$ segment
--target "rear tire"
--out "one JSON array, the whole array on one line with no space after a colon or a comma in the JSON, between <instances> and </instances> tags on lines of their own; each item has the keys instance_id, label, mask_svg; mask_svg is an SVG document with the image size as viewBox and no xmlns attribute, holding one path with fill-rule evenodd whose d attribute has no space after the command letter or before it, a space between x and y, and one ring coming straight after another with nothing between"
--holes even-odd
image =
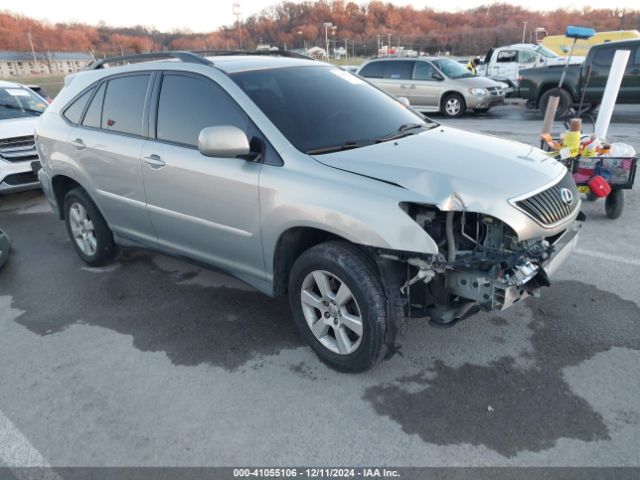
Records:
<instances>
[{"instance_id":1,"label":"rear tire","mask_svg":"<svg viewBox=\"0 0 640 480\"><path fill-rule=\"evenodd\" d=\"M116 248L112 233L95 204L84 189L76 188L67 193L64 199L64 215L67 232L74 248L82 260L88 265L95 267L102 267L112 262L116 254Z\"/></svg>"},{"instance_id":2,"label":"rear tire","mask_svg":"<svg viewBox=\"0 0 640 480\"><path fill-rule=\"evenodd\" d=\"M563 88L559 89L557 88L553 88L543 93L540 98L539 105L540 112L545 115L548 103L552 96L558 96L560 100L559 101L558 108L556 112L555 119L559 119L565 117L568 113L573 102L572 98L569 92Z\"/></svg>"},{"instance_id":3,"label":"rear tire","mask_svg":"<svg viewBox=\"0 0 640 480\"><path fill-rule=\"evenodd\" d=\"M608 218L612 219L616 219L620 217L624 209L625 203L625 195L623 190L614 190L606 197L605 204L605 211Z\"/></svg>"},{"instance_id":4,"label":"rear tire","mask_svg":"<svg viewBox=\"0 0 640 480\"><path fill-rule=\"evenodd\" d=\"M357 246L341 241L331 241L313 247L303 253L296 261L291 270L288 287L290 304L294 320L302 335L322 361L336 370L347 372L360 372L370 369L384 358L387 348L385 341L387 330L388 306L381 279L373 261Z\"/></svg>"},{"instance_id":5,"label":"rear tire","mask_svg":"<svg viewBox=\"0 0 640 480\"><path fill-rule=\"evenodd\" d=\"M455 93L450 93L443 98L441 108L441 112L446 116L450 118L456 118L461 117L464 113L466 109L466 104L464 99L462 95Z\"/></svg>"}]
</instances>

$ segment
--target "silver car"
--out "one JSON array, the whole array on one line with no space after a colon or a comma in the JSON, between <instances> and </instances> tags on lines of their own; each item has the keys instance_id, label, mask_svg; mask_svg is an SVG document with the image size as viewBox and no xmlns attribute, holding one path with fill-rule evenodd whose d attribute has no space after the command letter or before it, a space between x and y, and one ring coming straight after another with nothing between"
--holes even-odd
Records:
<instances>
[{"instance_id":1,"label":"silver car","mask_svg":"<svg viewBox=\"0 0 640 480\"><path fill-rule=\"evenodd\" d=\"M405 97L416 110L423 112L440 112L448 117L458 117L463 115L467 109L478 113L486 113L494 106L504 103L506 89L504 84L485 77L475 76L468 71L465 66L449 58L439 57L391 58L374 58L361 66L357 74L396 97Z\"/></svg>"},{"instance_id":2,"label":"silver car","mask_svg":"<svg viewBox=\"0 0 640 480\"><path fill-rule=\"evenodd\" d=\"M139 62L126 66L94 69L74 76L42 116L37 129L37 144L43 166L38 176L54 211L64 222L78 256L95 268L114 261L117 246L139 246L207 264L236 276L270 296L288 295L295 323L318 356L332 367L346 371L363 371L397 350L398 327L401 317L429 318L437 325L450 325L480 310L502 310L549 284L549 278L577 242L576 220L581 202L567 169L540 150L522 144L442 126L423 117L359 77L326 64L306 59L244 55L205 58L184 52L163 53L181 60Z\"/></svg>"}]
</instances>

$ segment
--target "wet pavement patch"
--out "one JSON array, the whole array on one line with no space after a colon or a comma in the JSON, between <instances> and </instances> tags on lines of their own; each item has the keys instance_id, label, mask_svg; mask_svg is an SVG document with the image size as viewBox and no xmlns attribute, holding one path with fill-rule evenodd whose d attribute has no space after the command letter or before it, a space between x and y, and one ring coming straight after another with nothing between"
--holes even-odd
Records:
<instances>
[{"instance_id":1,"label":"wet pavement patch","mask_svg":"<svg viewBox=\"0 0 640 480\"><path fill-rule=\"evenodd\" d=\"M217 288L181 283L197 275L200 269L194 266L192 272L165 272L153 263L153 255L142 250L125 249L119 260L122 267L104 271L86 271L67 238L63 225L51 214L25 216L4 216L3 225L12 232L15 249L0 278L0 290L13 296L13 307L26 311L16 321L38 335L53 334L78 323L104 327L132 337L134 346L142 351L163 351L175 365L211 364L233 370L262 355L276 354L283 349L295 348L302 345L290 315L287 299L272 299L258 292L221 287Z\"/></svg>"},{"instance_id":2,"label":"wet pavement patch","mask_svg":"<svg viewBox=\"0 0 640 480\"><path fill-rule=\"evenodd\" d=\"M439 360L420 374L402 378L394 382L368 388L364 396L372 405L377 413L395 420L406 433L419 435L425 442L440 445L472 444L485 446L507 457L512 457L523 451L540 451L553 447L558 439L567 438L588 441L609 439L609 433L602 417L583 399L572 392L563 375L563 368L576 365L596 354L617 346L640 350L639 306L613 294L577 281L555 282L551 289L545 289L541 298L528 300L527 306L533 311L532 330L533 354L527 355L534 361L531 368L517 366L514 358L503 357L487 365L465 364L457 368L449 367ZM493 317L487 324L487 328L506 328Z\"/></svg>"}]
</instances>

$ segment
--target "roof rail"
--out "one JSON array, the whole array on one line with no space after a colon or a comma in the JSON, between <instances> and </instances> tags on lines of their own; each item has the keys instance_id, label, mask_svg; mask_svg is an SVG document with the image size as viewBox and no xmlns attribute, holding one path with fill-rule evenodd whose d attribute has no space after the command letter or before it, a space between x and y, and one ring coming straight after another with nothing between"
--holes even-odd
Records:
<instances>
[{"instance_id":1,"label":"roof rail","mask_svg":"<svg viewBox=\"0 0 640 480\"><path fill-rule=\"evenodd\" d=\"M169 51L165 52L152 52L148 53L127 55L111 57L96 61L87 66L87 70L103 69L105 64L121 62L140 61L151 61L155 59L178 59L186 63L196 63L210 66L214 64L200 55L193 52L185 51Z\"/></svg>"},{"instance_id":2,"label":"roof rail","mask_svg":"<svg viewBox=\"0 0 640 480\"><path fill-rule=\"evenodd\" d=\"M300 53L284 50L255 50L251 51L247 50L201 50L199 51L192 51L192 53L204 56L222 56L245 55L253 55L276 56L315 60L311 57Z\"/></svg>"}]
</instances>

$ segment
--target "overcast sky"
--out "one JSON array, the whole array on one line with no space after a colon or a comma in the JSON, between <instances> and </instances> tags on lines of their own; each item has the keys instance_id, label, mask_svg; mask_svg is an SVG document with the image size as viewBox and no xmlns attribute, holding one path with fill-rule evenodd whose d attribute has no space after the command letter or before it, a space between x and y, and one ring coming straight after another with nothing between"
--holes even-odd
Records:
<instances>
[{"instance_id":1,"label":"overcast sky","mask_svg":"<svg viewBox=\"0 0 640 480\"><path fill-rule=\"evenodd\" d=\"M110 0L101 2L82 0L0 0L0 10L7 10L39 19L54 22L65 22L76 21L93 24L103 21L112 26L128 26L139 25L154 26L163 31L167 31L178 28L199 32L206 32L214 30L220 26L233 23L232 0L182 0L178 2L166 1L147 2L138 0ZM555 9L560 5L564 8L580 7L587 5L597 8L638 8L639 0L595 0L558 2L558 0L538 0L533 4L540 9ZM390 0L393 4L402 5L412 4L415 8L422 8L427 5L438 10L454 11L491 3L491 0L416 0L412 1ZM243 18L252 15L271 5L280 3L272 0L239 0Z\"/></svg>"}]
</instances>

